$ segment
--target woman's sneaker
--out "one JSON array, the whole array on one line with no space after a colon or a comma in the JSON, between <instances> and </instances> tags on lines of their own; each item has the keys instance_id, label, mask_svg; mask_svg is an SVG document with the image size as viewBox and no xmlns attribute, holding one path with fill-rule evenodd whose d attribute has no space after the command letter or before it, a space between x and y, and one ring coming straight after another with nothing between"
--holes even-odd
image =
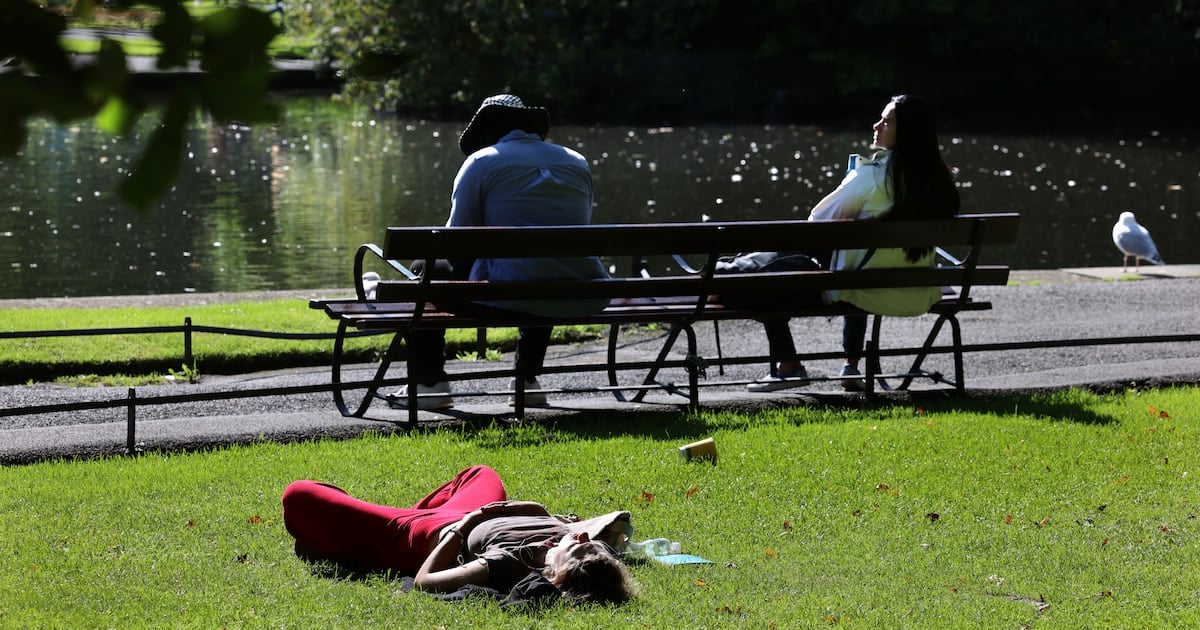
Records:
<instances>
[{"instance_id":1,"label":"woman's sneaker","mask_svg":"<svg viewBox=\"0 0 1200 630\"><path fill-rule=\"evenodd\" d=\"M548 404L545 392L530 392L529 390L542 389L536 378L524 381L524 405L527 407L542 407ZM514 379L510 381L509 388L515 391L517 387L517 381ZM508 402L509 406L515 406L516 402L515 396L509 398Z\"/></svg>"},{"instance_id":2,"label":"woman's sneaker","mask_svg":"<svg viewBox=\"0 0 1200 630\"><path fill-rule=\"evenodd\" d=\"M417 410L436 410L452 408L454 406L453 399L450 395L450 386L448 382L440 382L433 385L417 384ZM398 391L387 396L389 407L396 409L408 409L408 389L409 385L405 385Z\"/></svg>"},{"instance_id":3,"label":"woman's sneaker","mask_svg":"<svg viewBox=\"0 0 1200 630\"><path fill-rule=\"evenodd\" d=\"M862 392L866 390L865 381L861 378L843 378L841 383L844 390L850 392ZM861 374L857 368L849 365L843 365L838 375L844 377L861 377Z\"/></svg>"},{"instance_id":4,"label":"woman's sneaker","mask_svg":"<svg viewBox=\"0 0 1200 630\"><path fill-rule=\"evenodd\" d=\"M809 382L805 368L801 366L796 370L765 376L746 386L747 391L757 393L769 392L804 386Z\"/></svg>"}]
</instances>

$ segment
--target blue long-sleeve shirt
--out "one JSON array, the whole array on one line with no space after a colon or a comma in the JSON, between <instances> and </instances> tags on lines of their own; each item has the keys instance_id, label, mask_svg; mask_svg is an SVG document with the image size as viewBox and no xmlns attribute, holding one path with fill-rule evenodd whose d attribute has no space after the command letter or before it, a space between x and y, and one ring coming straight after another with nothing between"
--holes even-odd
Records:
<instances>
[{"instance_id":1,"label":"blue long-sleeve shirt","mask_svg":"<svg viewBox=\"0 0 1200 630\"><path fill-rule=\"evenodd\" d=\"M593 185L590 168L586 159L576 151L544 141L537 135L515 130L502 137L496 144L473 153L464 162L455 178L448 226L488 226L585 225L591 222L593 199ZM495 281L606 278L607 274L598 258L593 257L477 259L470 272L470 279ZM488 302L496 307L548 315L595 312L603 308L604 303L583 300L575 305L530 301Z\"/></svg>"}]
</instances>

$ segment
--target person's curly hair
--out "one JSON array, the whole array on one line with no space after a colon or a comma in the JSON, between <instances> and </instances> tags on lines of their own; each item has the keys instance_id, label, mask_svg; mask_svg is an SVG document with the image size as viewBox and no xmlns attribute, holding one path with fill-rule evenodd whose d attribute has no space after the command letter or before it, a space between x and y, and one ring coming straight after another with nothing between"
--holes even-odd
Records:
<instances>
[{"instance_id":1,"label":"person's curly hair","mask_svg":"<svg viewBox=\"0 0 1200 630\"><path fill-rule=\"evenodd\" d=\"M586 554L566 560L555 570L547 566L545 577L557 586L565 598L573 603L619 604L629 601L637 592L631 575L627 568L614 554L607 551L602 543L598 543Z\"/></svg>"}]
</instances>

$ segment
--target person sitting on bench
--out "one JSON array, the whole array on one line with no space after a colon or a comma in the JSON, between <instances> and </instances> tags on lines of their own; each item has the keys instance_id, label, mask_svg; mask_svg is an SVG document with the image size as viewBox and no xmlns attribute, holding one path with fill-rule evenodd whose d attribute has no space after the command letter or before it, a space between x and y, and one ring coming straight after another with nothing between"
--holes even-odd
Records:
<instances>
[{"instance_id":1,"label":"person sitting on bench","mask_svg":"<svg viewBox=\"0 0 1200 630\"><path fill-rule=\"evenodd\" d=\"M884 107L879 120L873 124L872 148L878 151L868 158L852 156L849 170L840 185L812 209L809 220L854 220L871 219L885 221L948 219L960 211L960 199L950 171L940 154L933 106L926 100L913 94L894 96ZM923 314L943 296L936 287L856 289L829 292L822 297L826 303L846 302L874 314L908 316ZM787 320L764 321L772 364L769 374L746 386L750 392L767 392L803 385L808 374L797 355ZM832 270L932 266L935 257L932 249L896 249L834 251L829 265ZM866 315L845 316L843 326L844 363L839 374L844 377L860 376L858 364L862 356L867 323ZM842 384L849 391L863 388L862 379L844 378Z\"/></svg>"},{"instance_id":2,"label":"person sitting on bench","mask_svg":"<svg viewBox=\"0 0 1200 630\"><path fill-rule=\"evenodd\" d=\"M593 181L587 159L574 150L544 141L549 131L549 112L544 108L527 106L515 95L502 94L486 98L462 133L459 144L466 157L454 181L448 226L490 226L589 225L593 208ZM597 257L475 259L463 251L460 257L437 260L434 270L425 270L421 260L413 263L414 272L435 274L431 278L507 281L570 279L597 279L609 277ZM443 330L420 330L405 337L412 355L410 381L421 395L416 406L421 409L444 409L454 406L445 369L445 342ZM574 302L507 301L439 306L455 312L484 315L495 309L543 315L591 314L605 308L607 301L582 300ZM523 379L525 389L536 389L553 327L532 325L520 327L515 359L517 378ZM408 384L387 398L392 407L407 408ZM546 405L545 393L534 392L525 396L525 406Z\"/></svg>"}]
</instances>

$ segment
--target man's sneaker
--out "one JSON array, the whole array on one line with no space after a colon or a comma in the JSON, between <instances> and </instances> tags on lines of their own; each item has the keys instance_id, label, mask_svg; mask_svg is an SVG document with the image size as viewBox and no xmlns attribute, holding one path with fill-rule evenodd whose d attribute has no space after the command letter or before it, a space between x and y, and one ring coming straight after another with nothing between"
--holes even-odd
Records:
<instances>
[{"instance_id":1,"label":"man's sneaker","mask_svg":"<svg viewBox=\"0 0 1200 630\"><path fill-rule=\"evenodd\" d=\"M746 386L747 391L758 393L769 392L803 386L809 382L805 368L801 366L796 370L765 376Z\"/></svg>"},{"instance_id":2,"label":"man's sneaker","mask_svg":"<svg viewBox=\"0 0 1200 630\"><path fill-rule=\"evenodd\" d=\"M440 382L433 385L417 384L417 410L434 410L447 409L454 406L453 399L450 395L450 386L448 382ZM408 384L395 393L387 396L389 406L395 409L408 409ZM434 394L428 397L420 395Z\"/></svg>"},{"instance_id":3,"label":"man's sneaker","mask_svg":"<svg viewBox=\"0 0 1200 630\"><path fill-rule=\"evenodd\" d=\"M865 391L865 381L861 378L846 378L841 380L842 387L845 391L854 392L861 392ZM862 375L857 368L849 365L843 365L838 375L844 377L859 377Z\"/></svg>"},{"instance_id":4,"label":"man's sneaker","mask_svg":"<svg viewBox=\"0 0 1200 630\"><path fill-rule=\"evenodd\" d=\"M525 391L524 396L524 405L527 407L539 407L548 405L545 392L530 392L529 390L542 389L536 378L535 378L524 381L524 387ZM517 387L517 381L514 379L510 381L509 388L515 391ZM516 402L515 397L510 397L508 402L509 406L515 406Z\"/></svg>"}]
</instances>

